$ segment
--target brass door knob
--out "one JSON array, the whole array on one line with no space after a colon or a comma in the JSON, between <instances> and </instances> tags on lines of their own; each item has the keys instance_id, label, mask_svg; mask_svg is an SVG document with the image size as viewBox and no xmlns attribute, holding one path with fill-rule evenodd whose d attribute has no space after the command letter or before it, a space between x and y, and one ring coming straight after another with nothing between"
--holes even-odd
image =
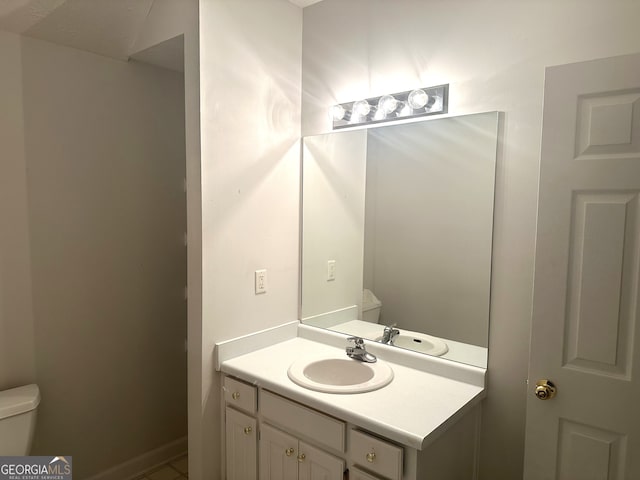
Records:
<instances>
[{"instance_id":1,"label":"brass door knob","mask_svg":"<svg viewBox=\"0 0 640 480\"><path fill-rule=\"evenodd\" d=\"M366 454L366 459L369 463L373 463L375 460L376 456L375 452L371 452Z\"/></svg>"},{"instance_id":2,"label":"brass door knob","mask_svg":"<svg viewBox=\"0 0 640 480\"><path fill-rule=\"evenodd\" d=\"M232 394L232 399L236 400L240 398L240 394L239 392L235 392L233 393Z\"/></svg>"},{"instance_id":3,"label":"brass door knob","mask_svg":"<svg viewBox=\"0 0 640 480\"><path fill-rule=\"evenodd\" d=\"M244 427L244 434L246 435L250 435L252 431L252 427L248 426L249 427Z\"/></svg>"},{"instance_id":4,"label":"brass door knob","mask_svg":"<svg viewBox=\"0 0 640 480\"><path fill-rule=\"evenodd\" d=\"M536 382L535 394L538 399L543 400L547 400L552 398L556 395L557 389L551 381L547 379L541 379Z\"/></svg>"},{"instance_id":5,"label":"brass door knob","mask_svg":"<svg viewBox=\"0 0 640 480\"><path fill-rule=\"evenodd\" d=\"M303 453L297 456L298 461L300 462L304 462L305 458L306 460L306 455Z\"/></svg>"},{"instance_id":6,"label":"brass door knob","mask_svg":"<svg viewBox=\"0 0 640 480\"><path fill-rule=\"evenodd\" d=\"M285 451L285 455L288 456L292 456L293 452L294 454L294 449L292 448L287 448Z\"/></svg>"}]
</instances>

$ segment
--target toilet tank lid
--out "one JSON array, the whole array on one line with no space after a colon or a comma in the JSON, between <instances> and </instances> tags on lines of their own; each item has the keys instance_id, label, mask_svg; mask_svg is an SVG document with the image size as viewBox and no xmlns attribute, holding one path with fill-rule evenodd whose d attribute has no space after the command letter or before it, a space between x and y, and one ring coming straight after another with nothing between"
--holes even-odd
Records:
<instances>
[{"instance_id":1,"label":"toilet tank lid","mask_svg":"<svg viewBox=\"0 0 640 480\"><path fill-rule=\"evenodd\" d=\"M367 311L372 309L381 307L381 301L374 295L372 291L368 289L363 289L363 303L362 307L363 311Z\"/></svg>"},{"instance_id":2,"label":"toilet tank lid","mask_svg":"<svg viewBox=\"0 0 640 480\"><path fill-rule=\"evenodd\" d=\"M37 385L32 384L3 391L0 391L0 420L9 417L30 411L36 408L40 401L40 393Z\"/></svg>"}]
</instances>

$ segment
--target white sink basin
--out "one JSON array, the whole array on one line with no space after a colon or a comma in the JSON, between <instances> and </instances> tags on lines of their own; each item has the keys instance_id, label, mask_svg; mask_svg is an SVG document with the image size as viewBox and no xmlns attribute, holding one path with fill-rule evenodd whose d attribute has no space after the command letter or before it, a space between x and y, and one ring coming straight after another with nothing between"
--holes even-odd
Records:
<instances>
[{"instance_id":1,"label":"white sink basin","mask_svg":"<svg viewBox=\"0 0 640 480\"><path fill-rule=\"evenodd\" d=\"M410 350L435 356L441 356L448 352L448 346L442 339L421 333L409 331L401 331L401 333L394 338L393 345ZM380 341L382 337L376 338L376 341Z\"/></svg>"},{"instance_id":2,"label":"white sink basin","mask_svg":"<svg viewBox=\"0 0 640 480\"><path fill-rule=\"evenodd\" d=\"M326 393L362 393L382 388L392 381L394 374L390 366L380 360L374 363L366 363L346 357L342 358L334 357L327 357L312 359L302 359L295 362L288 369L288 376L293 382L305 388Z\"/></svg>"}]
</instances>

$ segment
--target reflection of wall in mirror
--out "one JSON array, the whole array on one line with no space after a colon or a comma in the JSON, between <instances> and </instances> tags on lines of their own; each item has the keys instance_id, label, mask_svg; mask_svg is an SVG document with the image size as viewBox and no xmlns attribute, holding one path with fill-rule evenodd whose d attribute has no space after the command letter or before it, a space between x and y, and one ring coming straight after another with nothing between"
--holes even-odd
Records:
<instances>
[{"instance_id":1,"label":"reflection of wall in mirror","mask_svg":"<svg viewBox=\"0 0 640 480\"><path fill-rule=\"evenodd\" d=\"M302 270L302 296L301 319L334 311L361 304L362 291L365 179L367 130L356 130L304 138L302 190L304 195L303 205ZM335 279L328 280L328 263L335 260Z\"/></svg>"},{"instance_id":2,"label":"reflection of wall in mirror","mask_svg":"<svg viewBox=\"0 0 640 480\"><path fill-rule=\"evenodd\" d=\"M487 347L497 127L497 113L492 112L374 129L369 129L367 167L364 287L372 290L382 302L380 323L395 324L402 328L485 347Z\"/></svg>"}]
</instances>

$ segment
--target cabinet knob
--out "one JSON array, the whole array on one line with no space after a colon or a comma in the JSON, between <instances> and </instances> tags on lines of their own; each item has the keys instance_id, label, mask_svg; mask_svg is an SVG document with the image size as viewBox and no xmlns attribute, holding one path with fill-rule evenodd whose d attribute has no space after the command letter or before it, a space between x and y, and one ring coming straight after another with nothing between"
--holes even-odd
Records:
<instances>
[{"instance_id":1,"label":"cabinet knob","mask_svg":"<svg viewBox=\"0 0 640 480\"><path fill-rule=\"evenodd\" d=\"M303 453L297 456L298 461L300 462L304 462L305 458L306 460L306 455Z\"/></svg>"},{"instance_id":2,"label":"cabinet knob","mask_svg":"<svg viewBox=\"0 0 640 480\"><path fill-rule=\"evenodd\" d=\"M373 463L376 457L376 456L375 452L371 452L366 454L366 459L369 463Z\"/></svg>"},{"instance_id":3,"label":"cabinet knob","mask_svg":"<svg viewBox=\"0 0 640 480\"><path fill-rule=\"evenodd\" d=\"M252 427L248 426L249 427L244 427L244 432L246 435L250 435L252 431Z\"/></svg>"},{"instance_id":4,"label":"cabinet knob","mask_svg":"<svg viewBox=\"0 0 640 480\"><path fill-rule=\"evenodd\" d=\"M286 456L292 456L293 452L294 454L294 449L292 448L287 448L285 451Z\"/></svg>"},{"instance_id":5,"label":"cabinet knob","mask_svg":"<svg viewBox=\"0 0 640 480\"><path fill-rule=\"evenodd\" d=\"M232 399L236 400L240 398L240 394L239 392L235 392L233 393L232 394Z\"/></svg>"}]
</instances>

